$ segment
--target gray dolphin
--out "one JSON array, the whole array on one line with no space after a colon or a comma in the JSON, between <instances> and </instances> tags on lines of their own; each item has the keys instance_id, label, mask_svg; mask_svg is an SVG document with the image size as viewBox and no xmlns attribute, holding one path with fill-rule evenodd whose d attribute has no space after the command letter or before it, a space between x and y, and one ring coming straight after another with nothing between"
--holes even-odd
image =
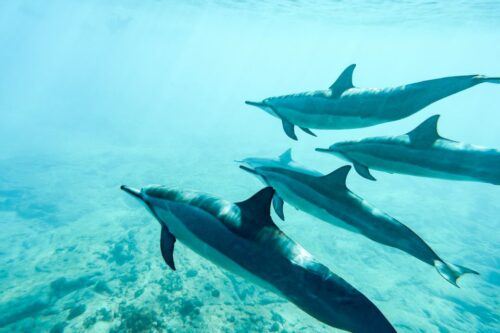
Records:
<instances>
[{"instance_id":1,"label":"gray dolphin","mask_svg":"<svg viewBox=\"0 0 500 333\"><path fill-rule=\"evenodd\" d=\"M175 270L173 255L176 238L197 253L218 265L255 283L285 298L318 320L328 325L352 332L374 333L379 332L397 332L373 303L357 290L316 260L302 247L289 238L275 225L270 216L270 206L274 190L269 187L263 189L247 200L237 203L233 203L205 193L151 185L138 190L125 186L120 188L144 203L161 225L161 253L168 266Z\"/></svg>"},{"instance_id":2,"label":"gray dolphin","mask_svg":"<svg viewBox=\"0 0 500 333\"><path fill-rule=\"evenodd\" d=\"M500 185L500 151L450 140L442 137L438 134L437 127L439 115L433 115L413 130L404 135L388 137L373 137L355 141L346 141L333 144L328 149L316 148L317 151L334 154L352 163L359 174L367 179L375 180L369 169L373 169L388 172L454 180L483 182Z\"/></svg>"},{"instance_id":3,"label":"gray dolphin","mask_svg":"<svg viewBox=\"0 0 500 333\"><path fill-rule=\"evenodd\" d=\"M440 275L452 284L458 287L457 279L467 273L479 274L473 270L457 265L447 263L438 256L417 234L394 218L377 208L371 205L365 200L349 190L346 185L346 178L351 166L344 166L327 175L301 167L291 160L291 156L288 151L278 159L246 158L241 163L240 168L255 175L268 186L273 187L276 192L274 200L283 200L296 208L331 224L362 235L374 241L403 251L436 268ZM284 216L281 205L281 211L277 211L278 216Z\"/></svg>"},{"instance_id":4,"label":"gray dolphin","mask_svg":"<svg viewBox=\"0 0 500 333\"><path fill-rule=\"evenodd\" d=\"M246 104L258 107L281 120L285 132L291 139L298 140L293 127L298 126L308 134L315 135L310 129L349 129L366 127L397 120L407 117L435 102L446 97L484 82L500 84L500 77L489 77L481 75L454 76L430 80L388 88L365 88L353 87L352 76L356 64L347 67L329 89L267 98L260 102L245 101Z\"/></svg>"}]
</instances>

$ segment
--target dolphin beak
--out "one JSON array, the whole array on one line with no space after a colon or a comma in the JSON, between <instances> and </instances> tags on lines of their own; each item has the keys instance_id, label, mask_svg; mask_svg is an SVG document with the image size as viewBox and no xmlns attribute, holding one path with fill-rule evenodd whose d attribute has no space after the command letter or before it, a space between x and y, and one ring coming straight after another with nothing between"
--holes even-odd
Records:
<instances>
[{"instance_id":1,"label":"dolphin beak","mask_svg":"<svg viewBox=\"0 0 500 333\"><path fill-rule=\"evenodd\" d=\"M240 165L239 168L252 174L259 175L255 170L242 165Z\"/></svg>"},{"instance_id":2,"label":"dolphin beak","mask_svg":"<svg viewBox=\"0 0 500 333\"><path fill-rule=\"evenodd\" d=\"M245 101L245 104L257 107L265 107L266 105L265 103L259 102Z\"/></svg>"},{"instance_id":3,"label":"dolphin beak","mask_svg":"<svg viewBox=\"0 0 500 333\"><path fill-rule=\"evenodd\" d=\"M332 151L331 149L327 148L315 148L315 151L327 153L331 153Z\"/></svg>"},{"instance_id":4,"label":"dolphin beak","mask_svg":"<svg viewBox=\"0 0 500 333\"><path fill-rule=\"evenodd\" d=\"M126 192L132 196L137 198L143 201L143 197L141 191L127 186L125 185L123 185L119 188L122 190Z\"/></svg>"}]
</instances>

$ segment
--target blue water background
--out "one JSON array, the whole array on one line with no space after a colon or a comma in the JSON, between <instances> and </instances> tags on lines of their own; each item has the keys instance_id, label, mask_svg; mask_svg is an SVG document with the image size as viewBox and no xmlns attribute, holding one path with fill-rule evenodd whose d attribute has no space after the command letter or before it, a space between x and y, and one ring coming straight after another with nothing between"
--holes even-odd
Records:
<instances>
[{"instance_id":1,"label":"blue water background","mask_svg":"<svg viewBox=\"0 0 500 333\"><path fill-rule=\"evenodd\" d=\"M298 131L299 142L287 139L278 120L242 102L271 96L327 88L347 65L355 62L354 85L366 87L385 87L450 75L477 74L500 76L500 5L498 1L334 1L57 1L2 1L0 9L0 332L154 332L335 332L290 304L220 269L178 244L176 251L177 273L166 269L159 252L159 227L142 207L119 191L120 184L138 186L155 183L199 189L236 201L248 197L261 187L257 180L239 170L233 160L251 156L276 156L292 146L295 159L324 173L343 165L343 161L313 151L337 141L376 135L404 134L432 114L442 114L439 130L446 138L500 149L500 86L486 83L436 103L413 116L400 121L364 129L339 131L318 131L318 139ZM500 332L499 314L500 302L499 239L500 187L487 184L457 182L375 173L378 182L369 182L353 173L347 178L350 189L412 228L446 260L478 270L482 275L464 277L458 290L442 279L434 269L397 250L386 248L352 233L331 226L286 205L287 222L274 218L282 229L335 272L369 297L401 332Z\"/></svg>"}]
</instances>

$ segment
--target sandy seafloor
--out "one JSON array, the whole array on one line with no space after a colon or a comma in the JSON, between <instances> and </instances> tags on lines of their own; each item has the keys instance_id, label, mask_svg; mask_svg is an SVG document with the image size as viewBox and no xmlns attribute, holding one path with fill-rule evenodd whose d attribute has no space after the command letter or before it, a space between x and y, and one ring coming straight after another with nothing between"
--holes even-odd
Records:
<instances>
[{"instance_id":1,"label":"sandy seafloor","mask_svg":"<svg viewBox=\"0 0 500 333\"><path fill-rule=\"evenodd\" d=\"M2 16L21 23L1 25L3 52L0 104L2 108L0 174L0 332L335 332L284 300L213 265L178 242L175 251L177 272L170 271L162 260L159 247L160 227L142 206L119 190L121 184L136 186L158 183L207 191L233 201L245 200L263 185L237 168L233 160L251 156L275 157L291 146L298 161L327 173L344 163L336 158L315 153L313 147L324 147L337 140L372 135L405 133L431 114L442 113L440 129L444 137L500 148L499 86L482 85L435 104L421 113L397 123L353 131L318 131L319 139L299 132L299 143L289 141L277 120L242 103L246 99L329 86L347 63L359 62L355 81L365 85L380 86L416 81L448 74L500 74L497 25L477 26L474 16L458 32L435 21L426 27L385 34L385 39L375 40L373 28L360 28L347 37L343 28L328 41L312 35L322 22L287 25L288 15L276 22L265 16L258 18L203 7L191 21L199 23L190 31L183 20L165 22L174 15L158 2L144 10L135 2L94 8L76 1L71 8L59 1L46 8L23 3L5 6ZM500 186L419 178L373 172L379 181L370 183L351 171L347 184L352 190L415 230L445 260L477 270L482 275L463 277L458 290L439 276L435 269L399 251L385 247L322 222L285 205L285 223L272 214L279 227L331 269L371 299L400 332L500 332L499 245ZM337 39L352 41L342 49ZM261 27L249 24L255 20L268 25ZM494 6L486 18L495 17ZM390 24L379 31L393 31ZM33 25L13 32L23 24Z\"/></svg>"}]
</instances>

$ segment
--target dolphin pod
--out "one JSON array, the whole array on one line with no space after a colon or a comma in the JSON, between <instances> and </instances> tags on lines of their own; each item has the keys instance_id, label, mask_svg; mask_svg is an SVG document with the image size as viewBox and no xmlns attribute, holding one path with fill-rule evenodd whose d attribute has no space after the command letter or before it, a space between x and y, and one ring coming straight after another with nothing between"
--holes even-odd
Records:
<instances>
[{"instance_id":1,"label":"dolphin pod","mask_svg":"<svg viewBox=\"0 0 500 333\"><path fill-rule=\"evenodd\" d=\"M282 121L282 125L286 135L296 141L295 126L299 127L308 134L316 136L310 129L346 129L361 128L398 120L405 118L439 100L484 82L500 84L500 77L489 77L482 75L470 75L446 77L388 88L360 88L353 85L352 75L356 64L347 67L329 89L267 98L259 102L245 101L246 104L258 107Z\"/></svg>"},{"instance_id":2,"label":"dolphin pod","mask_svg":"<svg viewBox=\"0 0 500 333\"><path fill-rule=\"evenodd\" d=\"M390 173L397 173L418 176L457 180L482 182L500 185L500 150L492 149L458 142L441 137L438 132L437 127L439 115L433 115L407 134L389 137L375 137L367 138L356 141L348 141L336 143L327 148L316 148L317 151L333 154L353 164L357 172L362 176L371 180L375 180L369 169L373 169Z\"/></svg>"},{"instance_id":3,"label":"dolphin pod","mask_svg":"<svg viewBox=\"0 0 500 333\"><path fill-rule=\"evenodd\" d=\"M143 203L161 225L160 247L162 255L167 265L175 270L174 257L174 245L177 239L195 252L216 264L255 283L287 299L304 311L327 325L352 332L367 333L388 333L396 331L376 306L360 292L316 260L306 250L283 233L274 223L270 215L270 204L275 191L270 187L264 188L247 200L237 203L233 203L205 193L161 186L150 186L137 190L123 185L122 189Z\"/></svg>"},{"instance_id":4,"label":"dolphin pod","mask_svg":"<svg viewBox=\"0 0 500 333\"><path fill-rule=\"evenodd\" d=\"M302 247L281 231L269 215L271 204L280 219L285 220L283 208L285 201L296 208L329 223L362 235L374 241L403 251L427 264L435 267L440 275L458 288L457 280L466 273L479 274L471 269L445 262L414 232L399 221L370 204L347 188L346 179L352 166L344 166L326 175L296 163L288 150L277 159L259 158L247 158L239 162L242 169L253 174L267 186L245 201L233 203L205 193L153 185L138 190L125 186L120 188L141 201L161 225L160 247L163 260L175 271L174 246L177 239L199 254L215 264L283 297L316 319L330 326L353 332L366 333L396 332L384 315L368 298L316 260ZM260 108L281 120L286 135L296 141L295 125L310 135L316 136L310 129L347 129L367 127L408 117L436 101L484 82L500 84L500 78L475 75L448 77L383 89L358 88L353 85L352 76L355 65L350 65L327 90L267 98L260 102L244 102ZM370 180L375 180L369 169L387 172L430 177L483 182L500 185L500 151L457 142L441 137L437 132L438 115L431 117L405 135L376 137L336 143L327 148L316 148L317 151L333 154L351 163L359 175Z\"/></svg>"},{"instance_id":5,"label":"dolphin pod","mask_svg":"<svg viewBox=\"0 0 500 333\"><path fill-rule=\"evenodd\" d=\"M446 263L412 230L394 218L373 206L347 188L346 179L351 166L344 166L327 175L322 174L316 171L304 168L292 160L290 149L277 159L247 158L241 161L240 168L255 175L267 186L273 187L276 191L273 200L274 207L277 215L284 219L283 206L283 200L298 209L334 225L362 235L378 243L399 249L436 268L440 275L452 284L458 287L456 280L466 273L478 274L477 272L461 266Z\"/></svg>"}]
</instances>

